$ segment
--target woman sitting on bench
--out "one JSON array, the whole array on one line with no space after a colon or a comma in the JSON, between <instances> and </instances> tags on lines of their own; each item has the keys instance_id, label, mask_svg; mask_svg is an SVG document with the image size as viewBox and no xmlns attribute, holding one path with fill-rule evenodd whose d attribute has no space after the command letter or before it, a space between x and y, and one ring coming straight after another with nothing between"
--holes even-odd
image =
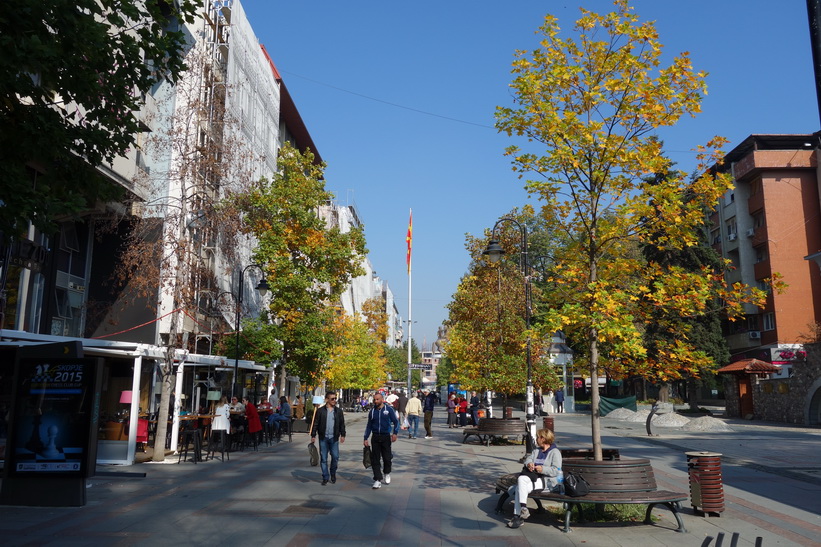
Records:
<instances>
[{"instance_id":1,"label":"woman sitting on bench","mask_svg":"<svg viewBox=\"0 0 821 547\"><path fill-rule=\"evenodd\" d=\"M525 468L519 476L516 486L511 487L514 498L514 518L506 525L511 528L519 528L530 514L527 508L527 500L530 493L535 490L560 491L563 480L561 452L554 443L555 437L554 432L544 427L538 431L536 437L537 447L525 460Z\"/></svg>"}]
</instances>

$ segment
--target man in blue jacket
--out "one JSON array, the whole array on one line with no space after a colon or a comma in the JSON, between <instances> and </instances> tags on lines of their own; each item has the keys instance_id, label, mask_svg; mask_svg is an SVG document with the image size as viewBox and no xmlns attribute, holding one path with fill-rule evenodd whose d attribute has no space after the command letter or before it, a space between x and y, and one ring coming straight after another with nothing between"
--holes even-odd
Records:
<instances>
[{"instance_id":1,"label":"man in blue jacket","mask_svg":"<svg viewBox=\"0 0 821 547\"><path fill-rule=\"evenodd\" d=\"M364 447L369 446L369 435L373 444L371 451L371 461L374 478L373 489L381 488L383 479L385 484L391 484L391 465L392 457L391 444L396 441L399 429L399 422L395 411L392 406L385 404L383 395L377 392L373 399L374 407L369 411L364 438Z\"/></svg>"}]
</instances>

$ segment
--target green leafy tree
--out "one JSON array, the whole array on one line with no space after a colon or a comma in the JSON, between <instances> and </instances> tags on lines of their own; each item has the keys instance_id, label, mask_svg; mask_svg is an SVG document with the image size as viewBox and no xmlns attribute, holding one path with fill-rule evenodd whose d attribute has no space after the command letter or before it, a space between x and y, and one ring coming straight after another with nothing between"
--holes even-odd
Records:
<instances>
[{"instance_id":1,"label":"green leafy tree","mask_svg":"<svg viewBox=\"0 0 821 547\"><path fill-rule=\"evenodd\" d=\"M278 324L277 330L283 345L284 364L281 379L284 383L285 370L317 383L333 345L333 337L327 334L336 314L334 307L352 279L365 273L361 265L366 253L363 229L356 226L345 232L321 216L320 211L334 197L325 188L323 174L325 166L317 162L310 151L301 152L286 143L279 151L277 172L271 181L263 179L252 185L250 189L234 196L232 202L244 216L247 231L257 239L258 245L254 253L255 262L263 266L270 285L270 318Z\"/></svg>"},{"instance_id":2,"label":"green leafy tree","mask_svg":"<svg viewBox=\"0 0 821 547\"><path fill-rule=\"evenodd\" d=\"M573 29L576 35L563 38L556 18L548 14L541 28L541 45L532 52L518 52L513 65L515 106L497 108L497 128L509 135L528 139L527 152L514 145L507 149L515 171L527 179L526 187L544 203L569 244L555 258L556 266L548 282L563 289L564 302L555 301L544 315L545 327L585 339L587 368L593 385L598 385L602 348L608 353L604 356L622 364L626 373L634 365L654 374L675 377L692 365L690 342L683 340L665 350L658 361L648 362L643 333L652 316L647 309L665 308L670 315L693 316L705 313L717 294L721 296L731 317L743 313L743 301L760 301L760 292L739 286L723 291L722 275L706 267L695 272L647 261L633 251L655 234L654 245L679 250L698 244L698 230L703 222L703 213L732 185L729 175L708 170L720 157L712 150L724 142L716 137L699 155L701 176L688 184L686 174L674 171L662 152L657 129L674 125L682 116L698 114L705 89L705 74L694 72L686 52L662 67L662 48L653 22L641 23L625 0L615 0L613 13L602 15L585 10ZM602 459L598 389L592 390L591 436L596 459ZM663 181L650 184L643 177L656 173L664 174ZM685 187L693 197L685 200Z\"/></svg>"},{"instance_id":3,"label":"green leafy tree","mask_svg":"<svg viewBox=\"0 0 821 547\"><path fill-rule=\"evenodd\" d=\"M701 363L696 370L683 374L688 386L688 392L691 408L697 410L696 392L701 379L712 374L716 367L720 367L729 361L729 349L722 333L721 322L723 315L720 305L716 304L711 312L683 317L677 314L669 315L666 308L653 307L650 314L653 319L648 323L644 335L648 360L659 360L667 348L674 347L679 339L686 338L693 351L697 354L696 362ZM698 243L692 246L676 249L655 243L664 234L660 233L647 239L640 250L646 260L657 264L663 268L681 268L686 271L697 273L706 268L716 272L724 272L727 266L725 262L709 244L706 224L698 232ZM693 199L685 189L685 201ZM647 181L659 180L658 176ZM707 211L703 217L707 223ZM718 294L713 299L717 302Z\"/></svg>"},{"instance_id":4,"label":"green leafy tree","mask_svg":"<svg viewBox=\"0 0 821 547\"><path fill-rule=\"evenodd\" d=\"M390 346L385 346L385 352L387 361L386 366L386 370L388 374L393 381L406 382L408 373L408 346L406 340L400 347ZM411 358L413 363L421 363L421 353L414 339L412 340L411 347ZM415 369L411 371L411 381L412 385L419 386L421 381L421 371Z\"/></svg>"},{"instance_id":5,"label":"green leafy tree","mask_svg":"<svg viewBox=\"0 0 821 547\"><path fill-rule=\"evenodd\" d=\"M0 231L8 236L20 233L30 220L44 232L54 231L56 219L74 215L118 194L114 185L90 169L112 161L134 145L138 134L143 130L136 115L142 106L144 96L161 79L177 80L186 68L182 60L187 39L177 23L194 20L195 4L192 0L169 2L157 0L22 0L0 14L0 44L6 53L0 60L0 187L4 188L0 210Z\"/></svg>"}]
</instances>

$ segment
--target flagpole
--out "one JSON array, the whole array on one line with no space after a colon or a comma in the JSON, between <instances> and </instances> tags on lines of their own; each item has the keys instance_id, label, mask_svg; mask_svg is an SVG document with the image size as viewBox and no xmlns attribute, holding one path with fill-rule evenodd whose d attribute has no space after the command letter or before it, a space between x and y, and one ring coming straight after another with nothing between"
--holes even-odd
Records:
<instances>
[{"instance_id":1,"label":"flagpole","mask_svg":"<svg viewBox=\"0 0 821 547\"><path fill-rule=\"evenodd\" d=\"M407 356L408 372L407 383L408 395L410 395L412 387L412 371L411 367L412 363L412 279L412 262L411 258L412 254L412 209L410 209L407 242L408 291L408 343Z\"/></svg>"}]
</instances>

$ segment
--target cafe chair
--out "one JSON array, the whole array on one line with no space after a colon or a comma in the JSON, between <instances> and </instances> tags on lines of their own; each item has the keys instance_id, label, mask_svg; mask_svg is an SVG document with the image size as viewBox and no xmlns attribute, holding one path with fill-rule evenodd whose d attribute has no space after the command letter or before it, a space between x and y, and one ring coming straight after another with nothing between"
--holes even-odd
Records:
<instances>
[{"instance_id":1,"label":"cafe chair","mask_svg":"<svg viewBox=\"0 0 821 547\"><path fill-rule=\"evenodd\" d=\"M179 453L178 464L183 460L187 461L189 446L193 443L193 454L192 459L195 464L202 460L202 443L201 430L197 428L186 428L181 433L181 440L183 448Z\"/></svg>"},{"instance_id":2,"label":"cafe chair","mask_svg":"<svg viewBox=\"0 0 821 547\"><path fill-rule=\"evenodd\" d=\"M226 430L222 429L214 430L212 429L210 438L209 439L209 446L208 457L214 460L217 449L217 445L219 442L221 457L221 461L225 462L227 457L228 461L230 461L230 451L228 450L229 436Z\"/></svg>"}]
</instances>

